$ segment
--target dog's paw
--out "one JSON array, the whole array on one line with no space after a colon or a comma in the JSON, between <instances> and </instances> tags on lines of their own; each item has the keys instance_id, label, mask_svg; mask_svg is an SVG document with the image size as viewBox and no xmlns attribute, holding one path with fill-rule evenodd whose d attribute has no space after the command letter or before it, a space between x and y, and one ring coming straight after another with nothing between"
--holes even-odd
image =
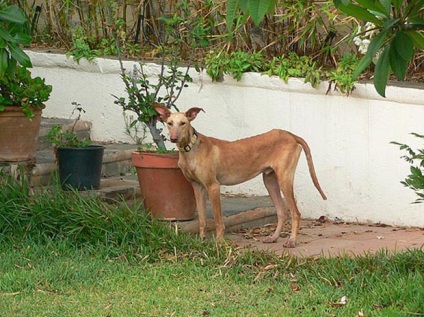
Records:
<instances>
[{"instance_id":1,"label":"dog's paw","mask_svg":"<svg viewBox=\"0 0 424 317\"><path fill-rule=\"evenodd\" d=\"M288 240L282 245L286 248L295 248L296 242L290 239Z\"/></svg>"},{"instance_id":2,"label":"dog's paw","mask_svg":"<svg viewBox=\"0 0 424 317\"><path fill-rule=\"evenodd\" d=\"M279 237L275 238L271 235L266 237L262 240L264 244L265 243L276 243L278 239L278 238Z\"/></svg>"}]
</instances>

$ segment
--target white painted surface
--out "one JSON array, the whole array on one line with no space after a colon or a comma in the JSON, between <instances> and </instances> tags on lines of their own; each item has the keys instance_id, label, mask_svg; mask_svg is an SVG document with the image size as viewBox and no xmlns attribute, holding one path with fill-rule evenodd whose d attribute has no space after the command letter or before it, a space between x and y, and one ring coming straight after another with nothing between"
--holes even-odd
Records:
<instances>
[{"instance_id":1,"label":"white painted surface","mask_svg":"<svg viewBox=\"0 0 424 317\"><path fill-rule=\"evenodd\" d=\"M304 138L311 147L317 174L322 187L328 196L328 201L322 201L309 176L304 155L302 155L296 176L295 190L300 210L305 217L317 217L325 215L331 218L337 217L351 221L367 221L424 227L424 204L411 204L416 198L414 193L399 183L409 173L409 165L399 158L403 153L389 142L396 141L422 147L409 132L424 133L424 86L413 88L387 87L387 99L379 97L371 84L360 84L349 98L333 90L326 96L327 83L323 83L316 89L298 79L290 79L287 84L279 79L252 73L245 74L239 83L227 75L223 83L213 83L206 73L197 74L194 70L191 74L194 81L183 93L177 104L182 111L194 106L205 108L206 113L201 113L193 123L197 130L206 135L233 140L264 132L276 127L288 130ZM82 60L79 65L62 55L29 52L34 65L33 74L45 77L47 82L53 85L53 93L43 114L50 117L69 117L72 108L71 101L78 101L86 110L85 119L93 122L92 138L101 141L129 141L124 132L124 122L121 109L115 105L112 95L125 96L124 86L119 75L119 65L117 61L98 58L94 64ZM266 191L260 177L241 185L223 188L223 191L253 195L265 195ZM147 71L153 75L159 66L150 63ZM134 62L125 62L126 68L131 69Z\"/></svg>"}]
</instances>

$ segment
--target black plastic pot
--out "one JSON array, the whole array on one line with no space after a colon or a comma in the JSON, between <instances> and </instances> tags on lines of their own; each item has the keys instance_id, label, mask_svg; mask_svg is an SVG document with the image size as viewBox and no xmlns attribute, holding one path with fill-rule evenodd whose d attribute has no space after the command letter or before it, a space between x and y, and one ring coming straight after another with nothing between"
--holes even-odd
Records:
<instances>
[{"instance_id":1,"label":"black plastic pot","mask_svg":"<svg viewBox=\"0 0 424 317\"><path fill-rule=\"evenodd\" d=\"M100 187L101 170L104 150L104 147L100 145L93 145L81 148L69 147L59 147L57 150L57 157L59 169L59 178L63 189L68 189L71 187L79 190L96 189Z\"/></svg>"}]
</instances>

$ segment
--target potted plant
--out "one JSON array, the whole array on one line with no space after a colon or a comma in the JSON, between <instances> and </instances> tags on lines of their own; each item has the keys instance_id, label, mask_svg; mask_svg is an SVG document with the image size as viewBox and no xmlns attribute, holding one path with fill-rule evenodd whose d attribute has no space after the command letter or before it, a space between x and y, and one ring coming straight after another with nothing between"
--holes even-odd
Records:
<instances>
[{"instance_id":1,"label":"potted plant","mask_svg":"<svg viewBox=\"0 0 424 317\"><path fill-rule=\"evenodd\" d=\"M192 187L178 166L178 152L167 151L162 127L158 127L159 116L155 109L155 104L159 103L168 108L176 108L176 102L182 91L192 80L189 74L191 62L187 62L185 69L179 67L181 55L180 48L183 41L194 48L197 45L207 45L208 41L200 41L199 36L207 35L207 31L199 33L199 29L206 29L202 21L190 20L175 15L171 17L158 19L162 22L163 30L154 35L162 34L163 37L157 36L159 43L157 49L160 56L160 71L156 79L151 80L146 73L143 64L134 65L129 74L124 67L120 53L119 39L116 40L118 54L121 70L121 75L127 94L127 98L114 96L116 99L115 104L119 105L125 112L130 111L137 115L132 125L142 122L150 133L155 149L145 150L140 149L132 153L132 163L136 168L145 207L151 210L152 215L156 218L164 220L188 220L194 218L196 204ZM186 33L182 34L183 29Z\"/></svg>"},{"instance_id":2,"label":"potted plant","mask_svg":"<svg viewBox=\"0 0 424 317\"><path fill-rule=\"evenodd\" d=\"M179 95L172 97L177 89L181 90L191 78L188 74L188 66L185 73L178 70L177 63L171 63L168 69L165 64L165 57L161 59L161 71L157 84L151 83L143 70L143 64L135 65L131 73L127 75L120 58L121 74L129 98L117 97L115 103L122 107L124 111L131 111L135 113L137 118L132 124L142 122L147 128L151 135L154 145L139 149L132 153L132 163L136 170L145 207L150 210L154 217L161 220L189 220L194 218L196 206L193 189L178 166L178 151L167 151L165 141L161 128L157 126L159 117L153 105L158 102L165 102L167 107L174 107ZM159 93L161 89L165 92L165 96Z\"/></svg>"},{"instance_id":3,"label":"potted plant","mask_svg":"<svg viewBox=\"0 0 424 317\"><path fill-rule=\"evenodd\" d=\"M41 113L44 106L44 102L48 100L52 90L51 86L46 84L44 79L37 77L33 78L27 68L32 67L30 59L26 53L22 50L21 45L30 45L31 39L27 18L18 7L9 5L4 1L0 0L0 107L0 162L33 161L35 157L38 136L41 120Z\"/></svg>"},{"instance_id":4,"label":"potted plant","mask_svg":"<svg viewBox=\"0 0 424 317\"><path fill-rule=\"evenodd\" d=\"M82 138L75 132L75 128L81 118L81 113L85 112L79 103L73 102L74 108L72 112L71 117L78 111L78 115L73 124L69 129L64 129L59 125L54 125L47 134L46 139L54 145L54 149L59 171L59 179L63 189L67 189L72 188L80 190L93 189L98 189L100 186L101 173L104 150L104 146L100 145L94 145L89 138Z\"/></svg>"}]
</instances>

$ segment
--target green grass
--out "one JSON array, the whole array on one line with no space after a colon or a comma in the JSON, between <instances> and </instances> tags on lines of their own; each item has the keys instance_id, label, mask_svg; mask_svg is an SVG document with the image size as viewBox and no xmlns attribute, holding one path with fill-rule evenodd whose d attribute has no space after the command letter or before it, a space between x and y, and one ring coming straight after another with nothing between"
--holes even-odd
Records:
<instances>
[{"instance_id":1,"label":"green grass","mask_svg":"<svg viewBox=\"0 0 424 317\"><path fill-rule=\"evenodd\" d=\"M74 192L64 192L54 187L32 196L12 180L0 181L0 316L357 316L360 312L365 316L424 316L424 251L412 250L392 255L385 252L355 257L301 259L239 249L229 243L216 244L214 240L203 241L150 219L138 205L131 209L123 203L108 205L95 198ZM338 304L343 296L348 297L345 305Z\"/></svg>"}]
</instances>

